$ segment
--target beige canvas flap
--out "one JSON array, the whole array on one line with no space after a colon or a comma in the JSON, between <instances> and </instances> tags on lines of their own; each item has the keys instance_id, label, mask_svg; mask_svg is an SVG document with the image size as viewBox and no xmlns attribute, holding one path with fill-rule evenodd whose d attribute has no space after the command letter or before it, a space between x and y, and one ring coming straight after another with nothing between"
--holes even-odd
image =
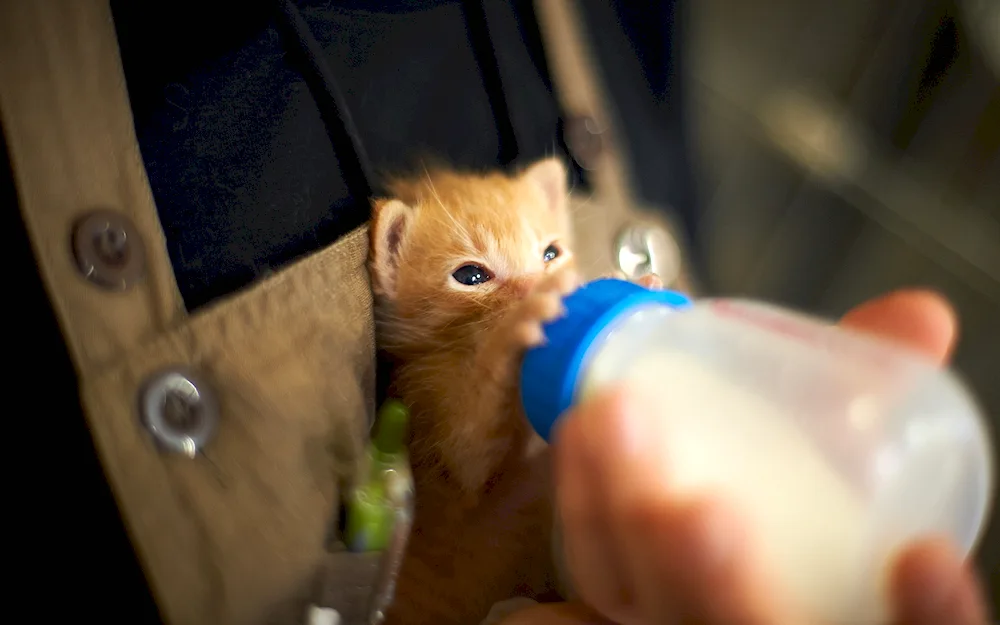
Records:
<instances>
[{"instance_id":1,"label":"beige canvas flap","mask_svg":"<svg viewBox=\"0 0 1000 625\"><path fill-rule=\"evenodd\" d=\"M82 396L102 460L159 606L170 624L211 625L299 622L321 560L335 505L335 459L357 459L356 445L366 436L374 392L374 331L367 268L367 228L362 228L249 290L191 317L186 324L130 352L121 363L83 382ZM192 459L159 451L139 420L139 393L145 379L165 367L191 366L209 381L219 397L221 412L218 430L202 457Z\"/></svg>"},{"instance_id":2,"label":"beige canvas flap","mask_svg":"<svg viewBox=\"0 0 1000 625\"><path fill-rule=\"evenodd\" d=\"M172 272L161 229L138 148L111 14L107 1L32 0L0 2L0 119L8 144L20 205L39 266L76 367L83 374L113 362L138 341L154 336L184 316L184 309ZM144 281L124 293L106 291L85 280L77 270L70 245L73 226L79 217L93 210L116 210L132 220L145 244L147 269Z\"/></svg>"}]
</instances>

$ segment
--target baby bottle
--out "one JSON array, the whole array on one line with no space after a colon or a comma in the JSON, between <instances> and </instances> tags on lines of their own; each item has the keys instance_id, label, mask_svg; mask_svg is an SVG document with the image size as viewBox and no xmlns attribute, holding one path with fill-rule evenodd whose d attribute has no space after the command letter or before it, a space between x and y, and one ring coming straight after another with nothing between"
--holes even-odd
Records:
<instances>
[{"instance_id":1,"label":"baby bottle","mask_svg":"<svg viewBox=\"0 0 1000 625\"><path fill-rule=\"evenodd\" d=\"M767 304L733 299L709 299L692 302L676 292L651 290L620 280L598 280L584 286L565 299L566 315L544 327L548 343L527 353L522 370L522 398L528 419L541 437L548 440L554 424L567 409L609 383L637 384L662 396L655 418L662 420L662 447L676 492L717 495L738 506L766 570L783 595L813 621L833 625L883 625L888 621L887 570L900 547L929 534L949 536L967 555L985 527L993 480L991 450L984 417L958 376L906 348Z\"/></svg>"}]
</instances>

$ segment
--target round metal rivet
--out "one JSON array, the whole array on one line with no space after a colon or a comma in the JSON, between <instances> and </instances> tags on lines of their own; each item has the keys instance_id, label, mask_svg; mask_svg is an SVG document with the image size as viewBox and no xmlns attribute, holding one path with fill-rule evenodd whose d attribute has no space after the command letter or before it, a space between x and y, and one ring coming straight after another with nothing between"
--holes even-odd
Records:
<instances>
[{"instance_id":1,"label":"round metal rivet","mask_svg":"<svg viewBox=\"0 0 1000 625\"><path fill-rule=\"evenodd\" d=\"M218 425L219 411L217 399L211 387L191 371L180 369L169 369L156 374L148 380L141 391L140 410L143 423L153 436L154 440L166 450L194 458L212 438Z\"/></svg>"},{"instance_id":2,"label":"round metal rivet","mask_svg":"<svg viewBox=\"0 0 1000 625\"><path fill-rule=\"evenodd\" d=\"M679 277L681 257L679 248L673 237L664 229L655 225L638 224L625 227L616 239L615 250L615 257L618 267L629 279L633 280L649 274L656 274L666 286L670 284Z\"/></svg>"},{"instance_id":3,"label":"round metal rivet","mask_svg":"<svg viewBox=\"0 0 1000 625\"><path fill-rule=\"evenodd\" d=\"M77 222L74 228L72 244L77 266L82 275L94 283L111 290L126 290L144 276L146 267L145 246L133 223L121 213L110 211L97 211L86 215Z\"/></svg>"},{"instance_id":4,"label":"round metal rivet","mask_svg":"<svg viewBox=\"0 0 1000 625\"><path fill-rule=\"evenodd\" d=\"M566 119L564 125L564 140L574 159L583 169L590 170L595 168L599 158L603 154L606 140L604 128L598 124L594 118L587 116L579 116Z\"/></svg>"}]
</instances>

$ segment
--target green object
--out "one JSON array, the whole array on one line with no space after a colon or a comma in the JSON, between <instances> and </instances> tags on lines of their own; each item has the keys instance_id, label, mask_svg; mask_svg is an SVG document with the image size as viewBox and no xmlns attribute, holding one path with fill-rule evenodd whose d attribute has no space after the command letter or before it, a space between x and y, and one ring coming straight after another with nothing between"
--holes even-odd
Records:
<instances>
[{"instance_id":1,"label":"green object","mask_svg":"<svg viewBox=\"0 0 1000 625\"><path fill-rule=\"evenodd\" d=\"M390 462L406 451L406 439L410 417L408 408L398 400L390 399L385 402L379 412L376 425L377 431L372 443L383 461L387 460Z\"/></svg>"},{"instance_id":2,"label":"green object","mask_svg":"<svg viewBox=\"0 0 1000 625\"><path fill-rule=\"evenodd\" d=\"M347 518L345 530L345 542L351 551L379 551L385 549L392 534L396 504L389 489L388 478L404 475L409 479L409 462L406 445L409 421L409 409L398 400L390 399L383 404L378 413L375 435L367 447L367 463L364 478L350 494L347 501Z\"/></svg>"}]
</instances>

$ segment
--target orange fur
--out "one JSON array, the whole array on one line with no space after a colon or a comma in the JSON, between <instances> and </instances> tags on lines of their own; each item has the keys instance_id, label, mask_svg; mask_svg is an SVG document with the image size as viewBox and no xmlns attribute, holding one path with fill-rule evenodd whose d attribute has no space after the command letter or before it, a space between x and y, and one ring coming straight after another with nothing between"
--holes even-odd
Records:
<instances>
[{"instance_id":1,"label":"orange fur","mask_svg":"<svg viewBox=\"0 0 1000 625\"><path fill-rule=\"evenodd\" d=\"M471 174L439 169L390 183L392 198L375 200L372 230L371 265L381 345L397 364L392 391L412 409L414 439L411 447L416 477L451 483L473 500L491 483L508 460L523 453L531 434L521 408L517 388L519 363L525 349L542 341L541 323L561 313L560 297L577 286L571 248L565 168L555 159L545 159L516 174ZM492 279L473 286L461 285L452 275L459 267L472 263L485 269ZM560 254L548 262L543 259L545 249L554 243Z\"/></svg>"},{"instance_id":2,"label":"orange fur","mask_svg":"<svg viewBox=\"0 0 1000 625\"><path fill-rule=\"evenodd\" d=\"M371 266L380 344L395 363L393 393L411 407L414 438L410 447L418 490L416 519L387 623L414 625L458 625L480 622L494 603L516 594L542 599L556 594L548 531L552 522L548 455L524 453L532 437L518 398L518 370L525 349L542 341L541 323L561 313L561 296L576 287L569 223L566 171L557 160L547 158L514 175L458 173L441 167L390 184L392 198L375 200L371 236ZM475 286L459 285L451 274L470 261L487 268L494 279ZM542 262L545 248L554 241L561 255L549 263Z\"/></svg>"}]
</instances>

